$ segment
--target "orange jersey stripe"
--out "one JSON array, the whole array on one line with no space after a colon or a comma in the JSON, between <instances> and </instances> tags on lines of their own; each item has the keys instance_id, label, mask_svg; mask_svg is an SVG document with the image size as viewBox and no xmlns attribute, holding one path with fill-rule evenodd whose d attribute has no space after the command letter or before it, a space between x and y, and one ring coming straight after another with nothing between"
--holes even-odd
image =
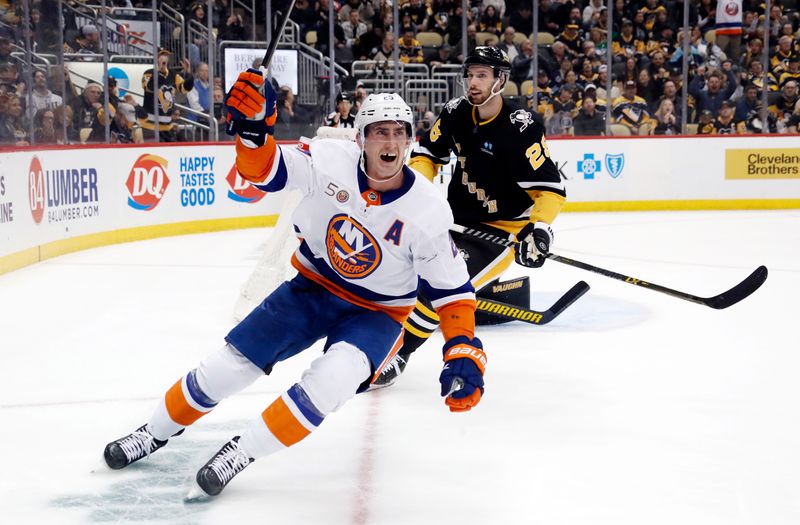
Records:
<instances>
[{"instance_id":1,"label":"orange jersey stripe","mask_svg":"<svg viewBox=\"0 0 800 525\"><path fill-rule=\"evenodd\" d=\"M473 339L475 330L475 319L474 315L476 308L476 301L469 299L462 299L444 305L437 310L440 320L440 324L442 332L446 341L461 334Z\"/></svg>"},{"instance_id":2,"label":"orange jersey stripe","mask_svg":"<svg viewBox=\"0 0 800 525\"><path fill-rule=\"evenodd\" d=\"M414 305L393 307L381 305L361 298L347 291L323 277L311 271L301 264L294 253L292 259L292 265L297 269L300 274L322 286L330 292L344 300L350 303L372 311L381 311L385 313L394 320L402 324L414 308Z\"/></svg>"},{"instance_id":3,"label":"orange jersey stripe","mask_svg":"<svg viewBox=\"0 0 800 525\"><path fill-rule=\"evenodd\" d=\"M189 405L182 391L182 379L180 379L168 390L165 396L165 402L167 411L171 419L175 422L183 426L188 426L207 413L200 411Z\"/></svg>"},{"instance_id":4,"label":"orange jersey stripe","mask_svg":"<svg viewBox=\"0 0 800 525\"><path fill-rule=\"evenodd\" d=\"M270 173L277 151L277 146L273 137L268 134L265 144L261 147L255 149L244 146L237 136L236 147L236 163L237 169L242 177L250 182L256 183L264 181Z\"/></svg>"},{"instance_id":5,"label":"orange jersey stripe","mask_svg":"<svg viewBox=\"0 0 800 525\"><path fill-rule=\"evenodd\" d=\"M282 397L278 397L262 414L262 418L272 434L285 446L288 447L300 441L310 434L310 431L301 424L294 415L286 404Z\"/></svg>"}]
</instances>

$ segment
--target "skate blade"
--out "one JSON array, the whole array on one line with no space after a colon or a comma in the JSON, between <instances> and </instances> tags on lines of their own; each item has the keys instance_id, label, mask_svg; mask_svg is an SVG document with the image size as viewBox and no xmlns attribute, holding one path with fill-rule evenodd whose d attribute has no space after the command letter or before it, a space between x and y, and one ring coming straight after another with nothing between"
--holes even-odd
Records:
<instances>
[{"instance_id":1,"label":"skate blade","mask_svg":"<svg viewBox=\"0 0 800 525\"><path fill-rule=\"evenodd\" d=\"M188 492L184 498L184 503L197 503L207 501L212 498L199 486L195 480L193 480Z\"/></svg>"}]
</instances>

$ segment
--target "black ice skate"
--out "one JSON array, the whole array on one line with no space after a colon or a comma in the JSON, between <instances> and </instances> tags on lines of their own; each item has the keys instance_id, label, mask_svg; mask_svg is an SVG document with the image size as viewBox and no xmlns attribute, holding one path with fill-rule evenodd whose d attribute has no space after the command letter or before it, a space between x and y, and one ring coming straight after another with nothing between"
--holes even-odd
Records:
<instances>
[{"instance_id":1,"label":"black ice skate","mask_svg":"<svg viewBox=\"0 0 800 525\"><path fill-rule=\"evenodd\" d=\"M104 458L107 465L112 469L116 470L121 469L145 457L149 457L150 454L167 444L167 440L158 440L146 429L147 425L143 425L132 433L110 443L105 447L104 454Z\"/></svg>"},{"instance_id":2,"label":"black ice skate","mask_svg":"<svg viewBox=\"0 0 800 525\"><path fill-rule=\"evenodd\" d=\"M381 372L377 379L373 382L369 389L372 390L388 387L395 383L398 377L404 372L411 354L403 354L399 353L395 355Z\"/></svg>"},{"instance_id":3,"label":"black ice skate","mask_svg":"<svg viewBox=\"0 0 800 525\"><path fill-rule=\"evenodd\" d=\"M235 476L255 460L247 456L238 443L240 437L236 436L228 442L199 470L196 476L196 481L199 488L209 496L217 496L231 480Z\"/></svg>"}]
</instances>

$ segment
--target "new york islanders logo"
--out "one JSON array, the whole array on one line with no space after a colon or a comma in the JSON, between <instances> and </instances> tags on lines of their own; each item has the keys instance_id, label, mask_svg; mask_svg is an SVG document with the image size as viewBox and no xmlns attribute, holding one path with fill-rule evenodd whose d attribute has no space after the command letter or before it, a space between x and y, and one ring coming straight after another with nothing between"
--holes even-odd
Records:
<instances>
[{"instance_id":1,"label":"new york islanders logo","mask_svg":"<svg viewBox=\"0 0 800 525\"><path fill-rule=\"evenodd\" d=\"M136 161L129 174L126 184L129 194L128 205L136 210L149 211L155 208L162 199L170 181L167 175L167 162L164 158L150 154L143 154Z\"/></svg>"},{"instance_id":2,"label":"new york islanders logo","mask_svg":"<svg viewBox=\"0 0 800 525\"><path fill-rule=\"evenodd\" d=\"M226 181L229 185L228 198L237 202L248 203L252 204L261 200L267 194L257 189L239 175L236 165L234 164L226 177Z\"/></svg>"},{"instance_id":3,"label":"new york islanders logo","mask_svg":"<svg viewBox=\"0 0 800 525\"><path fill-rule=\"evenodd\" d=\"M333 217L329 223L327 230L326 247L330 262L336 272L346 279L359 279L368 276L380 265L382 254L375 237L354 219L344 214L340 214Z\"/></svg>"}]
</instances>

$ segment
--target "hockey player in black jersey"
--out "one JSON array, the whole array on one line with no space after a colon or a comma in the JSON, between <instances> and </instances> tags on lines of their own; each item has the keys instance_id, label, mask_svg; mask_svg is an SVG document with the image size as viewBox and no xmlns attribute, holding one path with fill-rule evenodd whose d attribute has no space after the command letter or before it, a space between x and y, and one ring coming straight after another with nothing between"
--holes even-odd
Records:
<instances>
[{"instance_id":1,"label":"hockey player in black jersey","mask_svg":"<svg viewBox=\"0 0 800 525\"><path fill-rule=\"evenodd\" d=\"M466 260L473 286L476 290L487 289L515 261L529 267L541 267L553 239L551 225L566 200L565 188L557 168L550 156L542 124L527 110L510 108L501 95L509 76L510 64L504 52L494 47L477 47L465 60L463 70L466 95L448 102L431 128L421 139L411 156L410 166L433 181L439 165L448 163L452 151L457 158L455 170L448 187L447 197L457 224L518 239L517 249L512 250L453 232L454 241ZM406 322L403 346L372 386L378 387L391 385L403 371L410 356L438 327L438 319L428 299L420 295L416 307Z\"/></svg>"}]
</instances>

